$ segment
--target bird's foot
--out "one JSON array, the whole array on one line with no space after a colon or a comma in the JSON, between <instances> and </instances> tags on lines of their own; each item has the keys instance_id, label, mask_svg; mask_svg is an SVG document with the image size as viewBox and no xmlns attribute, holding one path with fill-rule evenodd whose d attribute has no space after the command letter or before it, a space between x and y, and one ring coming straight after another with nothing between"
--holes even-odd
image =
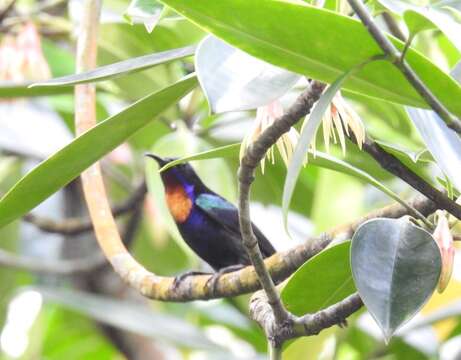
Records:
<instances>
[{"instance_id":1,"label":"bird's foot","mask_svg":"<svg viewBox=\"0 0 461 360\"><path fill-rule=\"evenodd\" d=\"M217 272L213 274L212 275L208 280L205 285L206 288L211 289L211 293L215 293L217 283L220 277L224 274L229 273L240 270L246 266L247 265L243 265L237 264L239 265L233 265L222 268Z\"/></svg>"},{"instance_id":2,"label":"bird's foot","mask_svg":"<svg viewBox=\"0 0 461 360\"><path fill-rule=\"evenodd\" d=\"M173 289L176 289L182 281L184 281L187 277L191 276L200 275L214 275L212 274L207 272L195 271L188 271L175 277L173 283Z\"/></svg>"}]
</instances>

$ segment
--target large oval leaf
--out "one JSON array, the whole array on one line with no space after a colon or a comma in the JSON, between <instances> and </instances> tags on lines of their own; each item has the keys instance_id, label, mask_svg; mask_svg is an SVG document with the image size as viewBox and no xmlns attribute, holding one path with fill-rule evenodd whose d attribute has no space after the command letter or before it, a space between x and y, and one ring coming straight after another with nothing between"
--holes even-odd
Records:
<instances>
[{"instance_id":1,"label":"large oval leaf","mask_svg":"<svg viewBox=\"0 0 461 360\"><path fill-rule=\"evenodd\" d=\"M80 136L46 160L41 163L19 181L0 201L0 227L23 215L72 180L93 163L119 145L134 133L148 123L164 110L178 101L198 84L195 76L190 76L164 89L149 95L126 108L119 113L101 122L96 126Z\"/></svg>"},{"instance_id":2,"label":"large oval leaf","mask_svg":"<svg viewBox=\"0 0 461 360\"><path fill-rule=\"evenodd\" d=\"M217 113L229 111L239 111L253 109L267 104L283 95L294 86L301 76L267 63L227 44L213 36L208 36L198 45L195 61L197 76L207 98L212 112Z\"/></svg>"},{"instance_id":3,"label":"large oval leaf","mask_svg":"<svg viewBox=\"0 0 461 360\"><path fill-rule=\"evenodd\" d=\"M330 83L356 65L382 52L363 25L359 21L297 1L262 0L258 1L236 0L203 0L199 1L169 0L161 0L166 4L214 35L254 56L291 71ZM389 62L382 61L372 63L346 81L345 89L371 96L413 106L427 107L426 103L416 92L399 71ZM409 48L406 58L409 64L433 93L456 115L461 116L461 88L456 82L426 58L414 50ZM403 43L391 37L392 42L402 50Z\"/></svg>"},{"instance_id":4,"label":"large oval leaf","mask_svg":"<svg viewBox=\"0 0 461 360\"><path fill-rule=\"evenodd\" d=\"M340 301L356 291L352 278L349 258L350 242L345 242L326 249L315 256L302 265L292 276L282 290L281 295L282 300L287 309L294 314L299 316L309 313L313 313Z\"/></svg>"},{"instance_id":5,"label":"large oval leaf","mask_svg":"<svg viewBox=\"0 0 461 360\"><path fill-rule=\"evenodd\" d=\"M400 219L373 219L361 225L353 236L351 250L351 264L354 281L360 295L367 308L382 330L386 341L404 323L413 317L430 297L437 285L441 269L441 258L439 249L431 234L410 222L407 216Z\"/></svg>"}]
</instances>

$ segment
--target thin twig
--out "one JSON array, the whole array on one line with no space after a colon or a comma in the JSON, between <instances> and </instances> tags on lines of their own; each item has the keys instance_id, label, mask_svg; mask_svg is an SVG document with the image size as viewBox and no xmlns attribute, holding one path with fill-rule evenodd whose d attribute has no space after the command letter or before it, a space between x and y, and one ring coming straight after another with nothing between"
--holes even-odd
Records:
<instances>
[{"instance_id":1,"label":"thin twig","mask_svg":"<svg viewBox=\"0 0 461 360\"><path fill-rule=\"evenodd\" d=\"M436 203L439 208L446 210L459 219L461 219L461 206L421 178L394 156L386 151L378 144L373 140L367 137L362 147L364 151L368 152L383 168L401 179L418 191ZM355 141L352 136L350 140Z\"/></svg>"},{"instance_id":2,"label":"thin twig","mask_svg":"<svg viewBox=\"0 0 461 360\"><path fill-rule=\"evenodd\" d=\"M400 52L391 42L375 23L364 4L359 0L347 0L376 42L389 57L392 62L402 73L407 79L413 87L426 102L447 124L451 128L461 134L461 121L450 113L445 107L432 93L402 57Z\"/></svg>"},{"instance_id":3,"label":"thin twig","mask_svg":"<svg viewBox=\"0 0 461 360\"><path fill-rule=\"evenodd\" d=\"M43 231L51 233L56 233L70 236L74 236L92 230L93 226L90 218L71 218L58 221L48 218L42 217L29 213L23 217L23 220L32 224ZM115 217L123 215L136 209L137 204L142 202L147 191L146 184L144 180L136 189L129 198L122 203L113 207L112 212Z\"/></svg>"},{"instance_id":4,"label":"thin twig","mask_svg":"<svg viewBox=\"0 0 461 360\"><path fill-rule=\"evenodd\" d=\"M294 317L291 322L287 322L281 326L275 326L273 315L270 304L268 303L266 295L262 291L258 291L252 297L250 301L250 315L261 327L264 331L271 345L271 349L280 349L285 341L291 339L303 336L310 336L318 334L321 331L332 326L344 324L346 318L360 309L363 304L357 293L354 294L337 303L319 311L313 314L307 314L301 317Z\"/></svg>"},{"instance_id":5,"label":"thin twig","mask_svg":"<svg viewBox=\"0 0 461 360\"><path fill-rule=\"evenodd\" d=\"M95 254L82 258L59 260L51 260L13 254L7 251L0 249L0 266L37 273L41 273L59 275L72 275L91 272L93 270L106 262L105 257L100 253Z\"/></svg>"}]
</instances>

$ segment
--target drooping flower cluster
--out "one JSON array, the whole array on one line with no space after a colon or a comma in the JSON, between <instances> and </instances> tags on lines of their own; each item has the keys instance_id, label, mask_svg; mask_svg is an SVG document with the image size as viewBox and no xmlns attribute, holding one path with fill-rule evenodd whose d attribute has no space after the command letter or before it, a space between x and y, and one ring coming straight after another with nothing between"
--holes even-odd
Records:
<instances>
[{"instance_id":1,"label":"drooping flower cluster","mask_svg":"<svg viewBox=\"0 0 461 360\"><path fill-rule=\"evenodd\" d=\"M252 129L243 140L240 150L240 159L242 159L245 151L249 145L257 140L259 136L279 118L284 114L283 107L279 101L275 101L265 106L259 107L257 110L255 121ZM290 160L299 137L298 131L292 127L288 132L284 134L277 140L276 145L283 160L287 167ZM275 160L274 147L271 147L266 154L265 158L262 159L261 164L262 171L264 174L265 162L266 159L274 164Z\"/></svg>"},{"instance_id":2,"label":"drooping flower cluster","mask_svg":"<svg viewBox=\"0 0 461 360\"><path fill-rule=\"evenodd\" d=\"M365 139L365 129L362 120L352 107L346 102L339 92L338 92L322 118L323 135L326 151L328 152L330 148L330 138L335 144L339 142L344 155L346 150L346 136L353 134L360 149ZM279 118L283 115L283 107L279 101L275 101L267 105L258 108L252 130L247 134L242 143L240 151L240 158L241 160L247 147L252 143L257 140L259 136ZM276 143L277 148L286 166L288 166L299 138L299 133L295 128L291 128L289 132L286 133L279 138ZM264 172L265 164L266 159L273 164L275 163L274 147L272 147L261 162L262 172ZM311 146L315 157L315 139ZM303 128L309 120L308 115L303 124Z\"/></svg>"},{"instance_id":3,"label":"drooping flower cluster","mask_svg":"<svg viewBox=\"0 0 461 360\"><path fill-rule=\"evenodd\" d=\"M323 134L324 142L326 151L329 152L331 138L336 145L339 142L344 156L345 155L346 149L346 135L349 136L351 131L354 136L360 149L365 139L365 129L362 120L352 107L345 101L340 92L338 92L334 97L332 102L325 113L322 120ZM315 143L313 145L315 149Z\"/></svg>"}]
</instances>

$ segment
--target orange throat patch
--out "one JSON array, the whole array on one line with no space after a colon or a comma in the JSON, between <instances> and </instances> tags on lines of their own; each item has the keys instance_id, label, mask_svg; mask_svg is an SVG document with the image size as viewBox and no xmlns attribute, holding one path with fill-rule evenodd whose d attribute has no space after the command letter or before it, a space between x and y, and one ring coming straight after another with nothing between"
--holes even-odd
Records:
<instances>
[{"instance_id":1,"label":"orange throat patch","mask_svg":"<svg viewBox=\"0 0 461 360\"><path fill-rule=\"evenodd\" d=\"M188 196L184 189L181 185L176 185L174 186L168 186L166 190L166 200L169 210L173 217L176 222L181 223L187 220L188 217L192 208L192 201Z\"/></svg>"}]
</instances>

